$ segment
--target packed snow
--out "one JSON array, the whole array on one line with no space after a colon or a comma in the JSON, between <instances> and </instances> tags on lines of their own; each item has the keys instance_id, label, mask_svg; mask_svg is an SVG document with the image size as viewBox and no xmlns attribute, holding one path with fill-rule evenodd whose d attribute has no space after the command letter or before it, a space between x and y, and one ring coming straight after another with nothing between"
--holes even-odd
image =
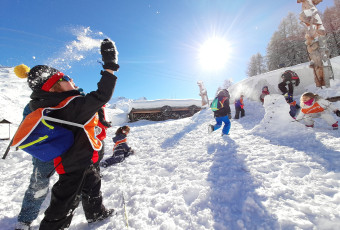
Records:
<instances>
[{"instance_id":1,"label":"packed snow","mask_svg":"<svg viewBox=\"0 0 340 230\"><path fill-rule=\"evenodd\" d=\"M113 146L112 137L119 126L127 124L132 128L127 143L137 152L121 163L102 170L102 189L105 205L118 211L118 215L95 224L87 224L82 208L78 207L70 227L71 230L108 229L127 229L123 203L123 195L125 200L129 229L157 229L164 230L187 229L197 230L212 229L224 230L247 229L340 229L340 130L334 130L321 120L316 118L315 129L309 128L289 117L289 107L282 96L278 94L275 86L280 70L266 75L266 80L275 79L269 89L272 95L266 96L263 106L258 99L262 85L269 82L257 82L265 78L255 77L235 85L230 91L231 95L237 95L236 88L248 89L245 100L245 108L246 116L238 120L232 119L230 135L221 137L221 129L208 135L208 125L215 122L211 109L207 108L188 118L158 122L150 121L142 121L128 123L127 114L133 100L127 99L117 100L106 109L108 119L115 125L108 130L108 136L105 142L105 158L111 156ZM1 186L0 201L0 229L7 230L14 228L24 194L28 185L32 167L30 155L22 151L11 150L7 158L0 161L0 173ZM20 79L15 76L12 68L0 68L0 118L12 122L10 135L13 135L22 118L22 111L29 99L30 92L25 79ZM331 89L317 89L311 84L302 84L303 90L311 90L323 96L340 96L340 77L338 72L337 78L331 81ZM32 229L38 229L49 202L49 195L42 206L39 217L32 223ZM8 124L1 124L1 135L8 136ZM1 140L0 149L5 153L9 140ZM51 177L51 186L57 181L58 175ZM335 106L340 108L340 102L335 102ZM231 103L232 115L235 109Z\"/></svg>"}]
</instances>

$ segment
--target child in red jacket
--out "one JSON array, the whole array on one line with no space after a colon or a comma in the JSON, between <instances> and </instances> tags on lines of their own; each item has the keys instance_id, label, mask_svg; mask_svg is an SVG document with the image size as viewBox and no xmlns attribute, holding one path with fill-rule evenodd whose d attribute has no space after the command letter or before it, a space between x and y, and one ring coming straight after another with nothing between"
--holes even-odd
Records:
<instances>
[{"instance_id":1,"label":"child in red jacket","mask_svg":"<svg viewBox=\"0 0 340 230\"><path fill-rule=\"evenodd\" d=\"M262 103L263 105L264 101L264 98L265 96L270 94L268 87L269 86L265 86L262 88L262 92L260 96L260 100Z\"/></svg>"}]
</instances>

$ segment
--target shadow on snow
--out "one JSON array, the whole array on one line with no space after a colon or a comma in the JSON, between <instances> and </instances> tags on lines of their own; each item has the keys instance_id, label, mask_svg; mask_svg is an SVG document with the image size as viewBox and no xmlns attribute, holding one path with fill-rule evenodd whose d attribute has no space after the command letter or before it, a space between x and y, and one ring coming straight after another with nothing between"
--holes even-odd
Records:
<instances>
[{"instance_id":1,"label":"shadow on snow","mask_svg":"<svg viewBox=\"0 0 340 230\"><path fill-rule=\"evenodd\" d=\"M278 229L279 227L277 219L269 213L266 210L262 203L265 199L264 197L260 197L255 191L257 187L254 183L252 177L249 173L242 159L237 154L238 145L228 136L223 137L225 143L214 143L207 146L207 150L208 154L214 154L214 160L209 173L208 180L211 184L211 208L215 220L214 229Z\"/></svg>"}]
</instances>

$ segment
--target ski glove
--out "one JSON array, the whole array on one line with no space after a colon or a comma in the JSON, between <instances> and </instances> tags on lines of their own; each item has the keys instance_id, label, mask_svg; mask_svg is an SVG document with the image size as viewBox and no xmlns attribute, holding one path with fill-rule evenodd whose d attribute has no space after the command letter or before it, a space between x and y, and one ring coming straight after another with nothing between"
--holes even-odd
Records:
<instances>
[{"instance_id":1,"label":"ski glove","mask_svg":"<svg viewBox=\"0 0 340 230\"><path fill-rule=\"evenodd\" d=\"M104 39L101 44L101 52L103 63L104 61L103 68L105 69L109 69L115 71L116 71L119 69L119 65L117 64L118 58L117 56L118 54L117 50L114 43L110 40L108 39Z\"/></svg>"},{"instance_id":2,"label":"ski glove","mask_svg":"<svg viewBox=\"0 0 340 230\"><path fill-rule=\"evenodd\" d=\"M339 118L340 116L340 111L338 110L336 110L335 113Z\"/></svg>"},{"instance_id":3,"label":"ski glove","mask_svg":"<svg viewBox=\"0 0 340 230\"><path fill-rule=\"evenodd\" d=\"M130 147L128 152L131 153L128 155L133 154L134 154L134 150Z\"/></svg>"}]
</instances>

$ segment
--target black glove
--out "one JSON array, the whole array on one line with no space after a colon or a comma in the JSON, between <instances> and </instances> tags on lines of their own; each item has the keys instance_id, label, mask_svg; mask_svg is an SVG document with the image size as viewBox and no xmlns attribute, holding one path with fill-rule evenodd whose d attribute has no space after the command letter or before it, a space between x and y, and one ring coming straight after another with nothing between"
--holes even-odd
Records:
<instances>
[{"instance_id":1,"label":"black glove","mask_svg":"<svg viewBox=\"0 0 340 230\"><path fill-rule=\"evenodd\" d=\"M130 147L128 151L128 153L129 155L134 154L134 150Z\"/></svg>"},{"instance_id":2,"label":"black glove","mask_svg":"<svg viewBox=\"0 0 340 230\"><path fill-rule=\"evenodd\" d=\"M119 65L117 63L118 60L117 55L118 53L114 44L111 40L105 38L101 44L101 51L102 59L104 63L103 68L105 69L109 69L115 71L116 71L119 69Z\"/></svg>"},{"instance_id":3,"label":"black glove","mask_svg":"<svg viewBox=\"0 0 340 230\"><path fill-rule=\"evenodd\" d=\"M232 118L231 113L228 114L228 115L229 120L230 119Z\"/></svg>"},{"instance_id":4,"label":"black glove","mask_svg":"<svg viewBox=\"0 0 340 230\"><path fill-rule=\"evenodd\" d=\"M336 113L335 114L339 117L340 117L340 111L338 110L334 112Z\"/></svg>"}]
</instances>

